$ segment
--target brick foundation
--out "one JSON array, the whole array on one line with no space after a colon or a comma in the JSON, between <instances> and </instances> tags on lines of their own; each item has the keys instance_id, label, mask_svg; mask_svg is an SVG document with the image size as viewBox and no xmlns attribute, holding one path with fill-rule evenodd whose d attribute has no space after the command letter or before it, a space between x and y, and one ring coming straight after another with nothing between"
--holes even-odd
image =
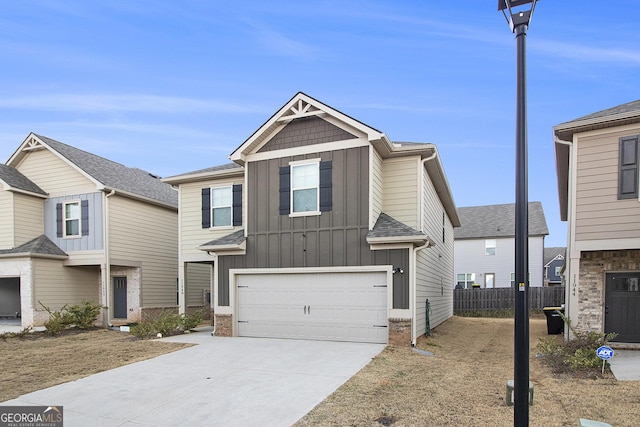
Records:
<instances>
[{"instance_id":1,"label":"brick foundation","mask_svg":"<svg viewBox=\"0 0 640 427\"><path fill-rule=\"evenodd\" d=\"M390 318L389 321L389 326L388 330L389 334L389 339L388 341L389 345L397 346L402 347L411 347L411 319L402 319Z\"/></svg>"},{"instance_id":2,"label":"brick foundation","mask_svg":"<svg viewBox=\"0 0 640 427\"><path fill-rule=\"evenodd\" d=\"M162 312L169 312L174 314L178 314L178 308L174 306L172 307L164 307L142 308L141 313L142 311L142 320L144 321L156 319Z\"/></svg>"},{"instance_id":3,"label":"brick foundation","mask_svg":"<svg viewBox=\"0 0 640 427\"><path fill-rule=\"evenodd\" d=\"M203 316L203 320L209 320L211 311L204 306L188 306L186 311L188 315L191 315L198 311L202 312Z\"/></svg>"},{"instance_id":4,"label":"brick foundation","mask_svg":"<svg viewBox=\"0 0 640 427\"><path fill-rule=\"evenodd\" d=\"M215 336L228 337L232 337L232 315L228 314L215 314Z\"/></svg>"}]
</instances>

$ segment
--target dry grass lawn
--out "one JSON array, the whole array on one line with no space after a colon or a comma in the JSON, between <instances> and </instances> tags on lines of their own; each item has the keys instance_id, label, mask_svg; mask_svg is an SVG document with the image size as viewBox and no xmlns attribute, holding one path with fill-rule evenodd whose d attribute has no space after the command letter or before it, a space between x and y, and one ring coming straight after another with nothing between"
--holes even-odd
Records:
<instances>
[{"instance_id":1,"label":"dry grass lawn","mask_svg":"<svg viewBox=\"0 0 640 427\"><path fill-rule=\"evenodd\" d=\"M432 337L420 339L418 347L432 352L435 356L426 356L405 348L388 347L368 365L297 423L297 426L321 425L354 426L513 426L513 406L506 406L506 380L513 378L513 319L466 318L455 317L434 329ZM530 326L531 338L530 379L534 385L534 405L530 407L530 426L577 426L580 418L602 421L617 426L640 426L640 381L616 381L610 374L602 380L558 378L536 357L536 345L540 337L546 336L546 319L531 319Z\"/></svg>"},{"instance_id":2,"label":"dry grass lawn","mask_svg":"<svg viewBox=\"0 0 640 427\"><path fill-rule=\"evenodd\" d=\"M299 422L298 426L320 425L353 426L513 426L513 408L505 405L506 381L513 377L513 321L508 319L464 318L454 317L434 330L432 337L419 339L418 347L433 352L433 356L422 355L407 348L387 347L382 353ZM0 358L2 365L0 376L0 401L11 399L26 393L183 348L184 344L138 340L128 334L107 330L94 330L86 332L69 332L55 338L38 333L27 337L0 340ZM619 382L610 376L600 379L557 378L535 355L538 339L546 335L546 320L531 319L531 348L530 377L535 387L534 404L530 409L530 426L577 426L579 417L608 422L615 427L640 425L640 381Z\"/></svg>"}]
</instances>

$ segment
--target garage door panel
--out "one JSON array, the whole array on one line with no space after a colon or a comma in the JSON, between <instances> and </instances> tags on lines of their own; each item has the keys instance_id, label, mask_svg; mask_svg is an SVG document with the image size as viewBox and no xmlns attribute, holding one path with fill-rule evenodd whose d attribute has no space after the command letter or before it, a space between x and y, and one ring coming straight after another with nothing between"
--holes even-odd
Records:
<instances>
[{"instance_id":1,"label":"garage door panel","mask_svg":"<svg viewBox=\"0 0 640 427\"><path fill-rule=\"evenodd\" d=\"M238 335L244 336L311 339L386 343L388 338L387 327L387 302L386 272L360 272L356 273L312 273L240 275L238 279Z\"/></svg>"}]
</instances>

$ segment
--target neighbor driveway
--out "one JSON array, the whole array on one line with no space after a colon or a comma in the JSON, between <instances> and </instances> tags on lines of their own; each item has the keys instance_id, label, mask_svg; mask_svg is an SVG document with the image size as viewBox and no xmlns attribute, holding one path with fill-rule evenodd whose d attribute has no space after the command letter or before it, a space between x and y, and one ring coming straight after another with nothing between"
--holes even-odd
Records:
<instances>
[{"instance_id":1,"label":"neighbor driveway","mask_svg":"<svg viewBox=\"0 0 640 427\"><path fill-rule=\"evenodd\" d=\"M267 426L289 426L303 416L364 366L383 349L385 345L318 341L212 337L208 331L163 339L168 341L189 342L198 345L151 359L97 374L75 381L27 394L13 400L5 401L2 405L32 405L63 406L64 426L178 426L182 425Z\"/></svg>"}]
</instances>

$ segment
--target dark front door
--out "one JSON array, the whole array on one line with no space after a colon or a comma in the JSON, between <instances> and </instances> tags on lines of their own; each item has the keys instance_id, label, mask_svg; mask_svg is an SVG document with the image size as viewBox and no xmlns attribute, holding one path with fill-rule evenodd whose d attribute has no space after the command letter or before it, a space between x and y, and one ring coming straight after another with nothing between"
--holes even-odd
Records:
<instances>
[{"instance_id":1,"label":"dark front door","mask_svg":"<svg viewBox=\"0 0 640 427\"><path fill-rule=\"evenodd\" d=\"M635 343L640 342L640 272L633 273L606 273L606 280L605 309L605 332L615 332L619 335L613 341Z\"/></svg>"},{"instance_id":2,"label":"dark front door","mask_svg":"<svg viewBox=\"0 0 640 427\"><path fill-rule=\"evenodd\" d=\"M127 277L114 277L114 289L113 298L114 302L113 311L114 318L120 318L127 319Z\"/></svg>"}]
</instances>

